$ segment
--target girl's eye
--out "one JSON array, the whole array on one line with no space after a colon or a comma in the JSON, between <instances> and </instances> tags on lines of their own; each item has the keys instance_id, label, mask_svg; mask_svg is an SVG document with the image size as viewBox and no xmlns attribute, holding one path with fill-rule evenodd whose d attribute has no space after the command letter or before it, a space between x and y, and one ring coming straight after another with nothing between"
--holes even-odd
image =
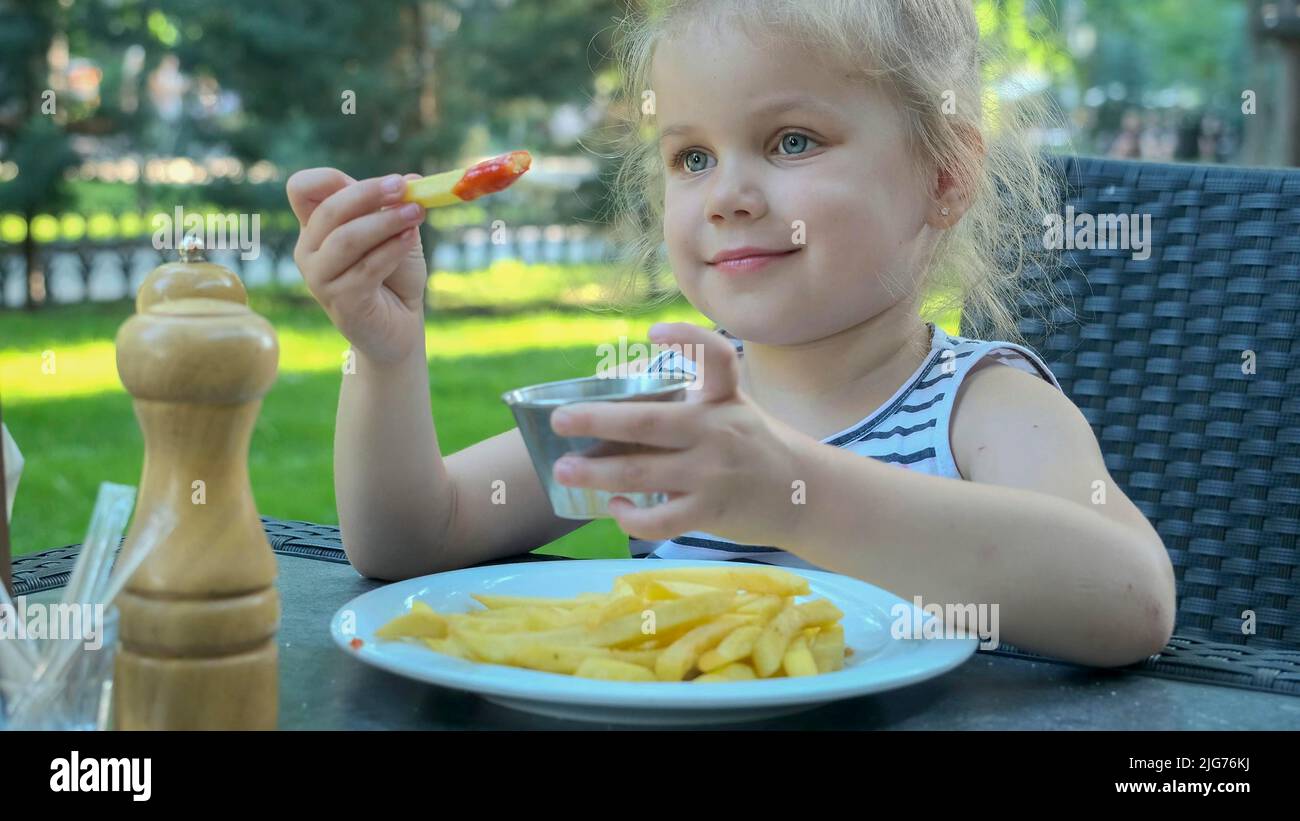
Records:
<instances>
[{"instance_id":1,"label":"girl's eye","mask_svg":"<svg viewBox=\"0 0 1300 821\"><path fill-rule=\"evenodd\" d=\"M704 170L708 167L709 156L704 152L694 149L687 149L676 154L670 164L673 169L680 167L685 168L688 172L693 173Z\"/></svg>"},{"instance_id":2,"label":"girl's eye","mask_svg":"<svg viewBox=\"0 0 1300 821\"><path fill-rule=\"evenodd\" d=\"M815 145L816 141L804 134L797 132L788 132L783 135L780 144L783 154L800 154L805 152L811 147L810 143Z\"/></svg>"}]
</instances>

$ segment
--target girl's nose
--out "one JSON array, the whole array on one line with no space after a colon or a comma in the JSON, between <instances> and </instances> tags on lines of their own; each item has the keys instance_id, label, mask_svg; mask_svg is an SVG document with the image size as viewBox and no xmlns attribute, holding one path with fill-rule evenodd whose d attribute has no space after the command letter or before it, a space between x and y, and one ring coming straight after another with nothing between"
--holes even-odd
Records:
<instances>
[{"instance_id":1,"label":"girl's nose","mask_svg":"<svg viewBox=\"0 0 1300 821\"><path fill-rule=\"evenodd\" d=\"M716 175L706 206L710 222L718 224L733 220L758 219L767 213L766 199L761 189L752 176L740 168L733 167L730 171Z\"/></svg>"}]
</instances>

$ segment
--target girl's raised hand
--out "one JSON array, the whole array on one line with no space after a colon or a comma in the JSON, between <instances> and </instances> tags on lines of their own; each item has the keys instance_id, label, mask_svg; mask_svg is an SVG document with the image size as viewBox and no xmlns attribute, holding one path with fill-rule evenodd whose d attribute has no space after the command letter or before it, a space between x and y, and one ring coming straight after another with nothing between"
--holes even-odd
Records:
<instances>
[{"instance_id":1,"label":"girl's raised hand","mask_svg":"<svg viewBox=\"0 0 1300 821\"><path fill-rule=\"evenodd\" d=\"M357 352L377 362L398 362L424 343L424 296L428 273L418 230L425 213L421 205L400 203L408 180L419 178L416 174L386 176L358 181L333 168L315 168L296 172L287 182L287 196L300 224L300 234L293 256L309 289L335 325Z\"/></svg>"}]
</instances>

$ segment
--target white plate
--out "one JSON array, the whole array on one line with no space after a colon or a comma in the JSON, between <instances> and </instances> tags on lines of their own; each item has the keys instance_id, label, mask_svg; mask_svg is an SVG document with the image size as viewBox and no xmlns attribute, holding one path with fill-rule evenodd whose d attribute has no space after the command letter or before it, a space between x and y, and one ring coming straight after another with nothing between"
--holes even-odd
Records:
<instances>
[{"instance_id":1,"label":"white plate","mask_svg":"<svg viewBox=\"0 0 1300 821\"><path fill-rule=\"evenodd\" d=\"M637 683L604 681L463 660L403 641L376 642L373 635L380 626L406 611L417 598L441 613L482 609L471 593L558 597L611 590L616 577L633 572L684 566L735 566L734 562L625 559L530 562L469 568L397 582L363 594L342 607L331 620L331 634L340 648L364 662L413 679L479 694L490 701L524 711L571 720L640 724L675 725L749 721L797 712L833 701L897 688L931 678L957 667L976 651L977 638L896 639L890 634L899 603L923 622L935 618L893 594L857 579L822 571L787 569L809 579L812 596L828 598L844 612L845 643L854 650L841 671L813 676L710 684L683 682ZM357 650L350 645L356 637L364 642Z\"/></svg>"}]
</instances>

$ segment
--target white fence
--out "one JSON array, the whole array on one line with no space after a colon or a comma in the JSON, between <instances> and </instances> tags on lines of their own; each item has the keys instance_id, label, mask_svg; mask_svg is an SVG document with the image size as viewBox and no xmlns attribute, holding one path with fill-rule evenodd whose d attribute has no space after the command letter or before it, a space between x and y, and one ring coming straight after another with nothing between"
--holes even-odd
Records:
<instances>
[{"instance_id":1,"label":"white fence","mask_svg":"<svg viewBox=\"0 0 1300 821\"><path fill-rule=\"evenodd\" d=\"M443 233L433 250L431 265L434 271L463 272L484 269L496 261L516 259L526 264L596 264L608 261L613 247L605 234L585 225L524 226L495 232L479 227ZM46 279L47 301L60 304L133 298L141 281L159 263L177 258L174 251L154 249L149 235L131 241L58 243L38 246ZM236 272L248 287L300 281L300 276L292 257L295 236L271 236L263 233L256 258L242 260L238 251L209 250L205 257ZM22 307L26 297L25 264L21 246L0 244L0 307Z\"/></svg>"}]
</instances>

